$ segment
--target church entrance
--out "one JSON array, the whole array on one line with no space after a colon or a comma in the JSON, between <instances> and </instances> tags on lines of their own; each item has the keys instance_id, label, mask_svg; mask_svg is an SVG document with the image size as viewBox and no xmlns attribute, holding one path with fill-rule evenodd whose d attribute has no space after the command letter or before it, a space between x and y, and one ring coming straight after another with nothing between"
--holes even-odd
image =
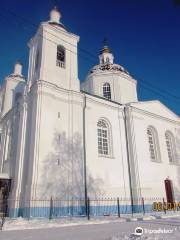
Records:
<instances>
[{"instance_id":1,"label":"church entrance","mask_svg":"<svg viewBox=\"0 0 180 240\"><path fill-rule=\"evenodd\" d=\"M165 187L166 193L167 203L173 203L174 201L173 190L172 181L169 179L167 179L163 182L165 182Z\"/></svg>"},{"instance_id":2,"label":"church entrance","mask_svg":"<svg viewBox=\"0 0 180 240\"><path fill-rule=\"evenodd\" d=\"M7 208L7 202L10 190L10 183L11 183L10 179L0 179L0 216L4 216L4 213L6 216Z\"/></svg>"}]
</instances>

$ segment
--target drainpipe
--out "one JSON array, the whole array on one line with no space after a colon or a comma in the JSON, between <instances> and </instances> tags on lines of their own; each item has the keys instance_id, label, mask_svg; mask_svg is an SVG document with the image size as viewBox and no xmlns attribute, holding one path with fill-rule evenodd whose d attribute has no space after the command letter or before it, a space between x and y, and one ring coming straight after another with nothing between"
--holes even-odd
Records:
<instances>
[{"instance_id":1,"label":"drainpipe","mask_svg":"<svg viewBox=\"0 0 180 240\"><path fill-rule=\"evenodd\" d=\"M134 205L133 198L132 181L131 175L132 177L131 170L131 166L130 159L131 161L130 149L131 147L129 139L130 134L129 133L130 130L128 122L128 114L129 106L125 105L124 108L124 119L125 131L126 145L127 157L128 169L129 181L130 193L131 205L132 217L133 215L133 207Z\"/></svg>"},{"instance_id":2,"label":"drainpipe","mask_svg":"<svg viewBox=\"0 0 180 240\"><path fill-rule=\"evenodd\" d=\"M83 146L84 162L84 190L85 202L85 206L86 216L88 213L88 203L87 188L87 176L86 161L86 127L85 129L86 124L85 119L86 115L85 117L86 109L86 96L84 93L84 99L83 114Z\"/></svg>"}]
</instances>

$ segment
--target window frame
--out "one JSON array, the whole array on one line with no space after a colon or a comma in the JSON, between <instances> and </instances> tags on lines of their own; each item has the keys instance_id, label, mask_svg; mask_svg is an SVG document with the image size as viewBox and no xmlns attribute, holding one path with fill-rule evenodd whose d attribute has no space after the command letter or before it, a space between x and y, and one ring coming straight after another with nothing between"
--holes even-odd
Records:
<instances>
[{"instance_id":1,"label":"window frame","mask_svg":"<svg viewBox=\"0 0 180 240\"><path fill-rule=\"evenodd\" d=\"M110 58L108 57L106 57L106 64L109 64L110 62Z\"/></svg>"},{"instance_id":2,"label":"window frame","mask_svg":"<svg viewBox=\"0 0 180 240\"><path fill-rule=\"evenodd\" d=\"M105 119L99 119L97 122L97 139L98 151L98 155L101 157L112 157L112 145L111 140L112 142L112 137L110 125Z\"/></svg>"},{"instance_id":3,"label":"window frame","mask_svg":"<svg viewBox=\"0 0 180 240\"><path fill-rule=\"evenodd\" d=\"M111 93L111 87L110 83L107 82L103 84L103 97L109 100L111 100L111 96L112 98Z\"/></svg>"},{"instance_id":4,"label":"window frame","mask_svg":"<svg viewBox=\"0 0 180 240\"><path fill-rule=\"evenodd\" d=\"M168 159L170 164L178 164L178 161L176 159L176 151L175 140L174 136L171 131L167 130L165 133L165 137L166 147ZM168 144L167 142L168 140L169 142ZM169 144L169 147L168 145Z\"/></svg>"},{"instance_id":5,"label":"window frame","mask_svg":"<svg viewBox=\"0 0 180 240\"><path fill-rule=\"evenodd\" d=\"M66 63L65 65L66 61L66 50L64 46L62 45L57 45L56 60L56 66L61 68L65 68L66 67ZM63 56L60 56L60 52L62 54L63 53L64 54L63 59L59 59Z\"/></svg>"},{"instance_id":6,"label":"window frame","mask_svg":"<svg viewBox=\"0 0 180 240\"><path fill-rule=\"evenodd\" d=\"M153 162L161 163L161 159L160 148L158 134L156 129L152 126L148 126L146 131L148 143L149 151L150 160Z\"/></svg>"}]
</instances>

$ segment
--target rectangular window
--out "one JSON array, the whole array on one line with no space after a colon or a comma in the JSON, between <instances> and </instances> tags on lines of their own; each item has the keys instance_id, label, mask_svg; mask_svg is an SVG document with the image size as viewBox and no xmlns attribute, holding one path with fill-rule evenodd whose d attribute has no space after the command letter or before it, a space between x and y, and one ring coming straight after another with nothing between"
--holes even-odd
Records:
<instances>
[{"instance_id":1,"label":"rectangular window","mask_svg":"<svg viewBox=\"0 0 180 240\"><path fill-rule=\"evenodd\" d=\"M56 66L63 68L65 68L65 48L63 46L59 45L57 47L57 53Z\"/></svg>"},{"instance_id":2,"label":"rectangular window","mask_svg":"<svg viewBox=\"0 0 180 240\"><path fill-rule=\"evenodd\" d=\"M107 130L99 129L98 129L98 152L99 154L108 155L108 143L107 134Z\"/></svg>"}]
</instances>

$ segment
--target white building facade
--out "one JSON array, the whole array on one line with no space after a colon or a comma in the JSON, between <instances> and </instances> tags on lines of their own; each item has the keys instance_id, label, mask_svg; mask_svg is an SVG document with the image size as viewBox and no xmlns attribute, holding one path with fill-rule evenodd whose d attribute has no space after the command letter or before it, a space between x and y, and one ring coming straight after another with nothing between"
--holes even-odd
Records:
<instances>
[{"instance_id":1,"label":"white building facade","mask_svg":"<svg viewBox=\"0 0 180 240\"><path fill-rule=\"evenodd\" d=\"M137 199L155 197L165 197L169 203L180 197L180 118L159 101L150 101L144 102L138 101L136 87L137 83L123 67L114 63L114 57L106 43L99 54L99 63L90 70L85 80L81 85L78 76L78 62L77 58L79 37L67 31L61 21L61 14L56 8L51 11L49 21L41 23L34 37L30 40L29 45L30 50L28 76L26 80L22 73L22 66L20 62L16 63L14 72L5 79L0 92L1 99L0 132L0 190L2 198L19 199L18 203L10 207L16 209L25 209L27 200L34 199L46 199L55 198L68 200L73 199L120 197L130 199L135 206L139 203Z\"/></svg>"}]
</instances>

